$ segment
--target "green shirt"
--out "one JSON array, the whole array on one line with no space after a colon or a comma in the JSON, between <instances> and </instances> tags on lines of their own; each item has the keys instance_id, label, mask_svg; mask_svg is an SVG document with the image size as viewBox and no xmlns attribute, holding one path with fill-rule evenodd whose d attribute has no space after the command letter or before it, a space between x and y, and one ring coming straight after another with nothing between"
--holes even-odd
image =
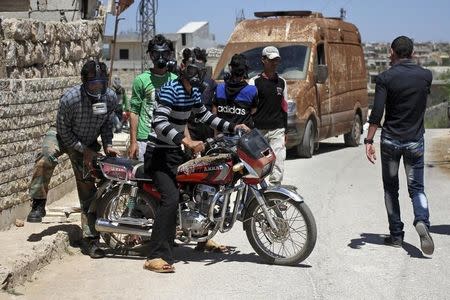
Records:
<instances>
[{"instance_id":1,"label":"green shirt","mask_svg":"<svg viewBox=\"0 0 450 300\"><path fill-rule=\"evenodd\" d=\"M134 113L139 116L138 122L137 137L138 140L147 140L150 132L151 132L151 124L155 100L155 96L161 86L167 81L176 79L177 75L168 72L163 75L159 75L155 74L150 71L146 71L139 75L134 79L132 87L132 94L130 102L130 112Z\"/></svg>"}]
</instances>

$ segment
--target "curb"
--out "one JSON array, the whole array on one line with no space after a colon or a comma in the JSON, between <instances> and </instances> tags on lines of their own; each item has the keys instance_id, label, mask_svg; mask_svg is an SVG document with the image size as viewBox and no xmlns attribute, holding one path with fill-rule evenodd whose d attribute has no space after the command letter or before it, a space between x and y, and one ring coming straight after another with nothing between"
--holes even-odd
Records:
<instances>
[{"instance_id":1,"label":"curb","mask_svg":"<svg viewBox=\"0 0 450 300\"><path fill-rule=\"evenodd\" d=\"M81 238L82 234L79 226L75 224L65 224L64 227L64 231L57 231L56 233L49 236L43 236L39 241L39 237L35 237L37 242L29 249L23 250L23 252L17 254L16 258L11 260L11 265L7 267L0 265L0 285L3 290L13 290L16 286L20 285L33 278L33 275L54 260L60 259L65 255L71 253L70 247L76 245Z\"/></svg>"}]
</instances>

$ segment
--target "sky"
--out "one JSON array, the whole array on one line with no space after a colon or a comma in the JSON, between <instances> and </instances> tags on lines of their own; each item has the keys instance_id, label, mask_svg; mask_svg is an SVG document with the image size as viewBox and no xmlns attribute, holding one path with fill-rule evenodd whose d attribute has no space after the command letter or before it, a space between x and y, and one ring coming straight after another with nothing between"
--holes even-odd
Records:
<instances>
[{"instance_id":1,"label":"sky","mask_svg":"<svg viewBox=\"0 0 450 300\"><path fill-rule=\"evenodd\" d=\"M339 11L341 7L345 9L347 14L346 21L355 24L360 30L363 42L389 42L399 35L405 35L411 37L417 42L433 41L438 42L450 42L450 0L370 0L234 0L159 0L156 17L156 33L174 33L189 21L208 21L210 33L214 34L217 42L225 44L233 30L236 16L240 10L244 10L244 14L247 19L254 18L254 11L297 10L309 10L322 12L324 16L333 17L339 16ZM139 0L134 0L135 3L119 16L124 19L119 22L119 32L136 31L136 13ZM114 26L114 16L108 16L107 20L106 35L112 35Z\"/></svg>"}]
</instances>

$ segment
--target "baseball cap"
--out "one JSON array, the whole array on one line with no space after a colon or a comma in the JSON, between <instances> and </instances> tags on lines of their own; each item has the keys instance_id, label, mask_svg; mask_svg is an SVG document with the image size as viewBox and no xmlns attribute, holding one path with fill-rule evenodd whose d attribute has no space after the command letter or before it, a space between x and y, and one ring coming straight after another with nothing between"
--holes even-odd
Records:
<instances>
[{"instance_id":1,"label":"baseball cap","mask_svg":"<svg viewBox=\"0 0 450 300\"><path fill-rule=\"evenodd\" d=\"M270 59L272 59L279 58L280 56L279 52L277 48L273 46L266 46L262 51L262 56L264 56Z\"/></svg>"}]
</instances>

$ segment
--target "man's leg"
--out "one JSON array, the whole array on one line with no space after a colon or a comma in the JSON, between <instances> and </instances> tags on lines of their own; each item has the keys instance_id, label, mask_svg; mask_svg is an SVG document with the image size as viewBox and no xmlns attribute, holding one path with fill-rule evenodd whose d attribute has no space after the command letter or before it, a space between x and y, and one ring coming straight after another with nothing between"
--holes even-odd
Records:
<instances>
[{"instance_id":1,"label":"man's leg","mask_svg":"<svg viewBox=\"0 0 450 300\"><path fill-rule=\"evenodd\" d=\"M54 170L58 162L58 158L62 153L56 135L56 128L51 127L47 132L44 138L41 151L38 155L34 167L33 174L30 185L29 192L32 201L31 205L32 209L27 218L27 222L41 222L46 213L45 211L45 207L49 185Z\"/></svg>"},{"instance_id":2,"label":"man's leg","mask_svg":"<svg viewBox=\"0 0 450 300\"><path fill-rule=\"evenodd\" d=\"M414 214L414 224L420 238L422 251L426 254L431 255L434 251L434 243L429 232L429 225L430 227L429 216L428 201L424 191L424 141L422 137L421 141L408 143L405 146L403 157L408 186L408 191L413 204Z\"/></svg>"},{"instance_id":3,"label":"man's leg","mask_svg":"<svg viewBox=\"0 0 450 300\"><path fill-rule=\"evenodd\" d=\"M419 221L423 221L428 227L430 226L429 217L428 201L424 191L424 142L423 139L421 141L407 144L403 157L406 176L407 176L408 190L413 205L415 218L414 219L414 226Z\"/></svg>"},{"instance_id":4,"label":"man's leg","mask_svg":"<svg viewBox=\"0 0 450 300\"><path fill-rule=\"evenodd\" d=\"M144 155L146 151L147 143L146 141L138 141L138 157L137 157L139 161L143 162L144 160Z\"/></svg>"},{"instance_id":5,"label":"man's leg","mask_svg":"<svg viewBox=\"0 0 450 300\"><path fill-rule=\"evenodd\" d=\"M403 240L404 233L403 229L404 225L401 218L399 203L399 192L398 194L399 186L398 172L401 153L398 144L394 141L382 138L381 145L381 153L382 173L384 192L385 204L388 216L390 234L393 239L399 240L399 239Z\"/></svg>"},{"instance_id":6,"label":"man's leg","mask_svg":"<svg viewBox=\"0 0 450 300\"><path fill-rule=\"evenodd\" d=\"M162 269L154 269L153 262L158 259L162 259L171 266L174 262L173 253L173 243L175 236L177 211L179 198L179 193L176 181L176 170L183 160L183 154L181 150L153 149L152 155L146 155L146 159L151 157L152 175L155 184L161 196L160 205L156 213L151 238L149 244L150 249L147 257L148 259L144 267L154 271L162 271ZM166 271L173 271L172 267L165 265Z\"/></svg>"},{"instance_id":7,"label":"man's leg","mask_svg":"<svg viewBox=\"0 0 450 300\"><path fill-rule=\"evenodd\" d=\"M84 249L92 258L99 258L105 256L105 254L103 250L99 248L98 244L99 238L99 234L95 229L96 214L95 210L90 210L92 202L96 200L95 198L97 190L93 178L88 173L83 161L83 155L75 150L69 150L68 152L76 180L77 190L79 198L81 210L81 221Z\"/></svg>"},{"instance_id":8,"label":"man's leg","mask_svg":"<svg viewBox=\"0 0 450 300\"><path fill-rule=\"evenodd\" d=\"M285 129L283 128L272 130L267 133L266 136L269 141L270 145L274 152L276 156L276 161L272 172L269 177L269 182L273 185L280 185L282 181L284 172L284 163L286 158L285 135Z\"/></svg>"}]
</instances>

